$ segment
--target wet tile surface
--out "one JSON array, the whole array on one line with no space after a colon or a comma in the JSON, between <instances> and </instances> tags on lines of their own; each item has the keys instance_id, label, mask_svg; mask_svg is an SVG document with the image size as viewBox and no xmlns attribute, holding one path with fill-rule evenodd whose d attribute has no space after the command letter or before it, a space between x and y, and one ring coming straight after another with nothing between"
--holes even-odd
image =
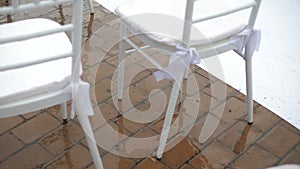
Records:
<instances>
[{"instance_id":1,"label":"wet tile surface","mask_svg":"<svg viewBox=\"0 0 300 169\"><path fill-rule=\"evenodd\" d=\"M251 127L245 122L246 110L245 96L227 85L227 98L219 98L211 93L211 85L222 85L222 82L215 78L209 79L208 73L199 68L191 68L198 87L193 86L182 92L177 102L176 112L173 119L173 125L176 130L171 130L169 137L168 151L165 152L162 159L158 160L153 156L134 158L120 156L109 152L102 147L100 149L104 167L109 169L146 168L159 168L163 169L178 168L186 169L201 168L217 169L226 168L255 168L259 169L281 164L293 163L300 164L300 131L283 120L267 109L255 102L254 123ZM131 78L125 86L124 95L129 97L130 102L124 98L121 103L116 97L118 57L119 21L116 16L94 2L95 16L90 16L86 2L84 3L83 50L82 60L84 71L82 78L91 83L91 96L96 114L90 119L97 138L104 140L106 145L113 141L108 139L114 133L105 133L105 127L110 126L113 130L128 136L142 139L159 136L163 124L164 114L158 114L153 121L142 122L138 123L135 119L130 119L132 114L141 119L146 115L140 113L147 110L154 104L161 101L152 91L159 89L169 98L171 82L167 81L156 82L153 75L156 70L146 61L137 54L130 54L126 63L125 78ZM62 124L59 105L53 107L24 115L0 119L0 168L91 168L95 168L85 140L83 131L77 119L69 119L68 124ZM204 143L199 143L198 138L212 105L216 105L216 111L223 103L225 106L224 113L219 125L211 137ZM70 9L67 5L62 8L56 7L42 11L25 14L24 17L40 16L58 21L62 24L70 22ZM129 154L130 141L119 137L111 149L121 149ZM145 51L166 64L165 55L151 49ZM14 21L20 19L15 15L10 18L0 16L0 24L10 20ZM195 119L194 125L190 126L188 122ZM151 93L152 101L147 98ZM187 127L190 132L184 132Z\"/></svg>"}]
</instances>

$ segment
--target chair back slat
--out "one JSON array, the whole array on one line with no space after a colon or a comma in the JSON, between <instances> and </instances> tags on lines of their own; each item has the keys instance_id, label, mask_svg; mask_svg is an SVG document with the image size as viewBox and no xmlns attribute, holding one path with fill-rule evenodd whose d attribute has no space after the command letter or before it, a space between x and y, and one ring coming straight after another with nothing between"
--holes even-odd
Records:
<instances>
[{"instance_id":1,"label":"chair back slat","mask_svg":"<svg viewBox=\"0 0 300 169\"><path fill-rule=\"evenodd\" d=\"M217 18L220 17L227 15L243 10L257 6L257 3L253 1L254 2L251 2L238 6L227 11L226 11L212 15L201 18L195 19L193 19L192 23L196 23L204 21L211 19Z\"/></svg>"},{"instance_id":2,"label":"chair back slat","mask_svg":"<svg viewBox=\"0 0 300 169\"><path fill-rule=\"evenodd\" d=\"M49 57L35 60L25 61L21 63L17 63L12 65L5 65L0 67L0 71L15 69L32 65L64 58L67 57L72 57L72 71L73 75L72 76L74 79L79 78L75 81L79 81L80 72L80 67L79 65L81 57L82 22L83 4L82 0L33 0L30 2L22 3L18 3L18 0L12 0L10 6L6 6L0 7L0 15L12 15L16 13L28 12L32 11L36 9L41 9L61 5L72 5L72 21L70 24L62 25L57 25L57 27L53 27L36 31L30 32L30 31L25 34L20 34L7 36L4 34L0 35L0 46L6 43L10 43L19 41L28 40L41 37L64 32L71 31L71 35L72 49L70 52L61 53L54 56Z\"/></svg>"},{"instance_id":3,"label":"chair back slat","mask_svg":"<svg viewBox=\"0 0 300 169\"><path fill-rule=\"evenodd\" d=\"M30 33L7 37L0 37L0 44L7 43L9 43L19 41L30 39L53 34L63 32L72 30L74 27L73 25L69 24L67 25L63 25L59 27L55 28L50 28L46 30L37 32Z\"/></svg>"},{"instance_id":4,"label":"chair back slat","mask_svg":"<svg viewBox=\"0 0 300 169\"><path fill-rule=\"evenodd\" d=\"M195 24L204 21L217 18L231 14L244 10L249 9L251 8L251 12L249 16L248 25L251 28L253 28L261 2L261 0L254 0L250 2L246 2L240 5L231 8L227 10L203 17L194 19L193 17L194 9L194 5L196 0L186 0L185 21L183 31L183 35L182 39L185 44L189 45L190 38L192 26L192 24Z\"/></svg>"},{"instance_id":5,"label":"chair back slat","mask_svg":"<svg viewBox=\"0 0 300 169\"><path fill-rule=\"evenodd\" d=\"M66 53L58 55L51 57L44 58L40 59L37 59L33 61L22 62L17 64L10 65L0 66L0 71L5 71L15 69L21 68L33 65L40 64L46 62L52 61L65 58L69 57L73 55L73 52L68 52L70 53Z\"/></svg>"}]
</instances>

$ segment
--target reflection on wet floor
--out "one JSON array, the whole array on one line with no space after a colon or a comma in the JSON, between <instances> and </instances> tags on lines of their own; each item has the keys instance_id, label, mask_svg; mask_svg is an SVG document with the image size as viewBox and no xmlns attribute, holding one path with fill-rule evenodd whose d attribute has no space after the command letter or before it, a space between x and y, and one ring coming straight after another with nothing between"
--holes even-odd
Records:
<instances>
[{"instance_id":1,"label":"reflection on wet floor","mask_svg":"<svg viewBox=\"0 0 300 169\"><path fill-rule=\"evenodd\" d=\"M90 18L87 29L88 36L87 34L88 38L91 37L92 33L93 26L94 20L94 14L92 14L91 13Z\"/></svg>"},{"instance_id":2,"label":"reflection on wet floor","mask_svg":"<svg viewBox=\"0 0 300 169\"><path fill-rule=\"evenodd\" d=\"M62 21L58 22L62 25L66 24L65 23L65 18L63 12L63 8L61 4L58 6L59 16L61 17L59 19Z\"/></svg>"},{"instance_id":3,"label":"reflection on wet floor","mask_svg":"<svg viewBox=\"0 0 300 169\"><path fill-rule=\"evenodd\" d=\"M198 155L197 158L198 158L200 162L197 164L200 166L196 166L202 169L213 169L212 163L211 165L208 160L205 156L201 154L202 155Z\"/></svg>"},{"instance_id":4,"label":"reflection on wet floor","mask_svg":"<svg viewBox=\"0 0 300 169\"><path fill-rule=\"evenodd\" d=\"M233 152L237 153L238 154L240 153L245 149L248 135L250 131L251 127L250 125L245 125L244 130L243 130L241 135L239 139L234 146L234 148Z\"/></svg>"}]
</instances>

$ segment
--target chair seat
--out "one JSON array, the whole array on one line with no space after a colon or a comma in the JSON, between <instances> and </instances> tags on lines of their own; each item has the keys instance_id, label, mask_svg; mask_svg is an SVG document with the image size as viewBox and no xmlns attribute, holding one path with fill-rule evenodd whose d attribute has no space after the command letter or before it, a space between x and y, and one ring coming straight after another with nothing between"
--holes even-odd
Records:
<instances>
[{"instance_id":1,"label":"chair seat","mask_svg":"<svg viewBox=\"0 0 300 169\"><path fill-rule=\"evenodd\" d=\"M21 68L0 72L0 77L1 81L0 86L1 93L0 94L0 104L14 100L31 96L36 94L47 93L47 92L63 88L69 84L71 72L71 65L72 57L66 58L44 63L38 64L23 68ZM56 34L36 38L17 42L4 44L0 44L0 56L10 56L8 57L0 57L0 66L12 65L16 64L25 63L36 58L46 58L51 57L59 53L65 53L68 48L71 53L72 47L69 39L64 32ZM47 19L31 19L10 23L11 24L0 25L0 38L13 36L19 34L23 34L30 33L52 27L56 27L61 26L57 23Z\"/></svg>"},{"instance_id":2,"label":"chair seat","mask_svg":"<svg viewBox=\"0 0 300 169\"><path fill-rule=\"evenodd\" d=\"M122 4L116 9L116 13L123 18L136 33L147 32L147 36L156 41L164 43L168 45L176 45L182 38L185 12L186 0L162 0L131 0ZM245 12L240 12L209 20L193 24L191 35L190 44L192 46L197 46L219 41L227 38L240 32L246 28L247 22L245 18ZM195 1L193 19L200 18L224 11L233 6L239 4L231 0L226 1L210 0Z\"/></svg>"}]
</instances>

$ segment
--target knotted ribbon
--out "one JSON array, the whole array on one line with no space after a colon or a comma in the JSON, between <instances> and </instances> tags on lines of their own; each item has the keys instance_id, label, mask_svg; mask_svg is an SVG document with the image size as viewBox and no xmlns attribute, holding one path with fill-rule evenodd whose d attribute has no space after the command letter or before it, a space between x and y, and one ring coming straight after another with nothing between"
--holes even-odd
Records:
<instances>
[{"instance_id":1,"label":"knotted ribbon","mask_svg":"<svg viewBox=\"0 0 300 169\"><path fill-rule=\"evenodd\" d=\"M230 38L230 42L228 43L235 44L237 43L238 45L236 50L240 53L242 53L245 48L244 59L247 60L248 60L252 58L254 51L258 51L259 49L261 37L261 31L259 30L248 28L238 34Z\"/></svg>"},{"instance_id":2,"label":"knotted ribbon","mask_svg":"<svg viewBox=\"0 0 300 169\"><path fill-rule=\"evenodd\" d=\"M85 113L87 115L94 115L94 112L91 104L89 91L90 87L90 84L86 82L80 80L78 84L74 84L73 83L71 91L72 90L73 101L71 111L71 116L72 120L75 116L75 113L76 111Z\"/></svg>"},{"instance_id":3,"label":"knotted ribbon","mask_svg":"<svg viewBox=\"0 0 300 169\"><path fill-rule=\"evenodd\" d=\"M198 54L194 48L188 48L181 46L177 45L176 47L177 51L171 54L168 66L154 73L155 76L157 81L159 81L165 79L169 79L177 81L181 78L181 73L183 73L190 64L199 64L200 62L200 58Z\"/></svg>"}]
</instances>

